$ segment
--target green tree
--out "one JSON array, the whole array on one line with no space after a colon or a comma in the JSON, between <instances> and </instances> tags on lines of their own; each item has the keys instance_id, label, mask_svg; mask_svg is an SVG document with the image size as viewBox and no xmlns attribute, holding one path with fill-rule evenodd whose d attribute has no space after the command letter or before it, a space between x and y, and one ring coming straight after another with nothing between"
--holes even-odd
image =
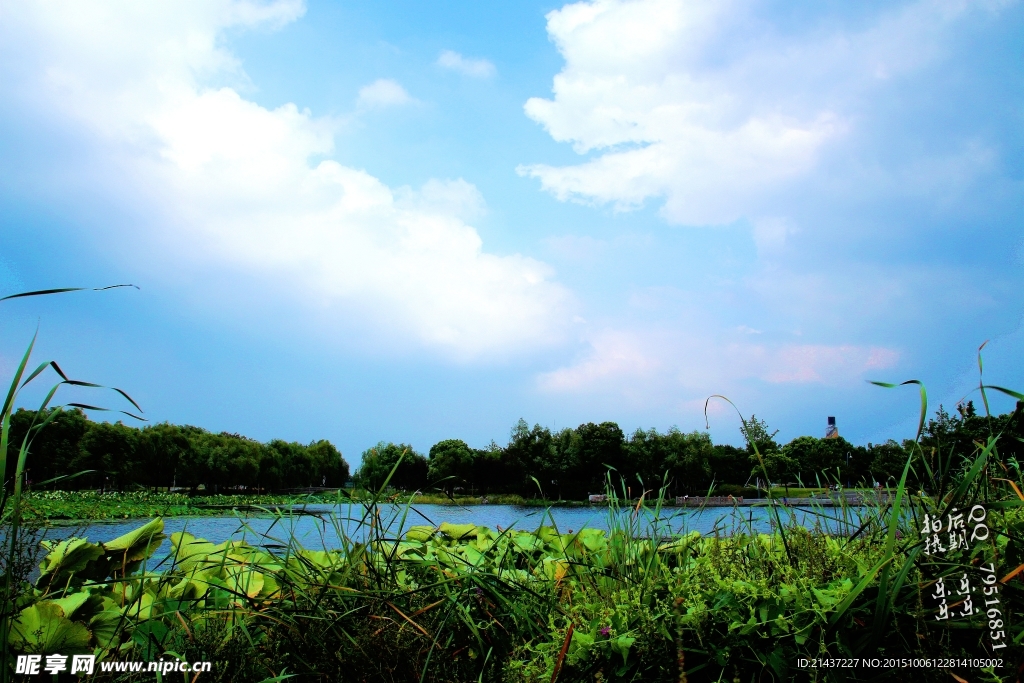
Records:
<instances>
[{"instance_id":1,"label":"green tree","mask_svg":"<svg viewBox=\"0 0 1024 683\"><path fill-rule=\"evenodd\" d=\"M741 424L740 430L747 445L748 453L753 454L755 445L759 453L763 454L772 451L776 451L780 450L780 445L773 439L779 430L769 431L769 428L764 420L759 420L756 416L752 414L749 420L743 420Z\"/></svg>"},{"instance_id":2,"label":"green tree","mask_svg":"<svg viewBox=\"0 0 1024 683\"><path fill-rule=\"evenodd\" d=\"M909 454L902 446L895 441L890 439L883 444L868 444L867 452L871 459L870 468L874 480L883 485L896 484L901 476Z\"/></svg>"},{"instance_id":3,"label":"green tree","mask_svg":"<svg viewBox=\"0 0 1024 683\"><path fill-rule=\"evenodd\" d=\"M171 487L177 484L177 475L182 463L187 460L187 453L191 447L187 434L180 426L167 423L161 423L156 425L148 426L141 430L139 447L145 464L147 484L155 487L162 486Z\"/></svg>"},{"instance_id":4,"label":"green tree","mask_svg":"<svg viewBox=\"0 0 1024 683\"><path fill-rule=\"evenodd\" d=\"M522 472L522 477L517 483L517 488L520 493L527 496L537 495L538 491L533 479L540 483L542 494L546 495L557 492L557 487L562 475L562 466L556 463L558 456L552 435L547 428L536 425L532 428L521 418L512 429L509 442L506 448L506 462Z\"/></svg>"},{"instance_id":5,"label":"green tree","mask_svg":"<svg viewBox=\"0 0 1024 683\"><path fill-rule=\"evenodd\" d=\"M206 430L194 426L186 425L181 427L181 432L187 442L187 446L178 451L178 463L175 476L175 482L177 486L188 486L193 494L199 485L204 484L207 480L208 460L206 456L205 439L209 434Z\"/></svg>"},{"instance_id":6,"label":"green tree","mask_svg":"<svg viewBox=\"0 0 1024 683\"><path fill-rule=\"evenodd\" d=\"M320 484L330 487L343 487L349 479L349 467L342 454L330 441L320 440L310 444L307 448L307 452L314 464L314 470L320 477Z\"/></svg>"},{"instance_id":7,"label":"green tree","mask_svg":"<svg viewBox=\"0 0 1024 683\"><path fill-rule=\"evenodd\" d=\"M612 467L613 483L621 476L630 487L636 480L636 473L626 459L625 436L620 427L615 422L603 422L599 424L589 423L581 424L575 431L578 438L566 440L566 456L560 459L563 464L559 489L572 498L581 498L590 493L604 490L606 472ZM562 442L558 444L560 451Z\"/></svg>"},{"instance_id":8,"label":"green tree","mask_svg":"<svg viewBox=\"0 0 1024 683\"><path fill-rule=\"evenodd\" d=\"M784 484L788 490L788 485L795 475L798 464L797 460L787 455L784 451L770 450L762 453L760 460L755 456L749 456L753 462L751 476L758 479L766 476L769 484Z\"/></svg>"},{"instance_id":9,"label":"green tree","mask_svg":"<svg viewBox=\"0 0 1024 683\"><path fill-rule=\"evenodd\" d=\"M361 465L356 477L359 484L366 489L375 491L381 488L392 470L401 461L388 485L403 491L420 490L426 487L428 480L428 461L423 455L418 453L409 445L382 441L375 446L363 452L361 456Z\"/></svg>"},{"instance_id":10,"label":"green tree","mask_svg":"<svg viewBox=\"0 0 1024 683\"><path fill-rule=\"evenodd\" d=\"M506 493L516 491L523 478L521 465L507 454L504 450L493 441L484 449L474 449L472 472L472 478L473 486L483 494L494 493Z\"/></svg>"},{"instance_id":11,"label":"green tree","mask_svg":"<svg viewBox=\"0 0 1024 683\"><path fill-rule=\"evenodd\" d=\"M96 470L101 487L105 489L112 488L120 491L135 484L140 478L139 442L138 430L126 426L121 423L89 422L89 428L80 441L80 456L70 465L75 470L88 469Z\"/></svg>"},{"instance_id":12,"label":"green tree","mask_svg":"<svg viewBox=\"0 0 1024 683\"><path fill-rule=\"evenodd\" d=\"M671 428L668 433L660 438L665 456L664 464L673 481L677 483L678 492L694 495L699 495L707 492L714 478L713 464L714 456L714 448L709 433L696 431L684 433L675 428Z\"/></svg>"},{"instance_id":13,"label":"green tree","mask_svg":"<svg viewBox=\"0 0 1024 683\"><path fill-rule=\"evenodd\" d=\"M287 442L280 439L276 439L269 442L267 446L275 455L279 465L280 478L277 487L284 488L303 488L321 484L321 480L314 468L314 463L308 454L305 446L296 442Z\"/></svg>"},{"instance_id":14,"label":"green tree","mask_svg":"<svg viewBox=\"0 0 1024 683\"><path fill-rule=\"evenodd\" d=\"M709 463L712 479L720 484L745 485L750 477L751 467L748 454L746 450L727 444L713 445Z\"/></svg>"},{"instance_id":15,"label":"green tree","mask_svg":"<svg viewBox=\"0 0 1024 683\"><path fill-rule=\"evenodd\" d=\"M89 421L80 409L63 410L55 408L44 411L38 418L41 422L54 412L60 410L58 414L42 431L38 432L31 444L26 473L30 481L39 482L48 480L64 475L75 474L71 464L79 457L81 439L89 428ZM17 452L33 420L37 415L36 411L20 409L11 414L9 440L12 451ZM55 487L64 488L76 487L82 483L77 478L54 483ZM7 460L8 470L7 479L13 478L17 458L12 457Z\"/></svg>"},{"instance_id":16,"label":"green tree","mask_svg":"<svg viewBox=\"0 0 1024 683\"><path fill-rule=\"evenodd\" d=\"M820 482L823 485L830 485L837 476L843 481L860 479L855 475L865 469L866 451L857 448L841 437L831 438L818 438L811 436L802 436L794 439L782 447L782 452L788 457L795 461L791 473L794 478L798 476L804 485L813 486ZM847 466L848 455L851 463Z\"/></svg>"},{"instance_id":17,"label":"green tree","mask_svg":"<svg viewBox=\"0 0 1024 683\"><path fill-rule=\"evenodd\" d=\"M475 458L475 454L464 441L457 439L448 439L437 443L430 448L429 455L428 475L430 483L439 485L450 494L473 480L473 470Z\"/></svg>"}]
</instances>

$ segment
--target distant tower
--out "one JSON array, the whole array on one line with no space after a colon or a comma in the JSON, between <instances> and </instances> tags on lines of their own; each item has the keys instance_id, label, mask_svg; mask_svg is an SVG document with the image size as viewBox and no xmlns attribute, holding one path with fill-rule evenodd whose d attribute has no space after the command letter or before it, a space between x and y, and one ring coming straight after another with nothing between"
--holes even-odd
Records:
<instances>
[{"instance_id":1,"label":"distant tower","mask_svg":"<svg viewBox=\"0 0 1024 683\"><path fill-rule=\"evenodd\" d=\"M836 419L834 416L830 416L827 418L828 422L825 438L827 439L834 438L839 438L839 434L836 425Z\"/></svg>"}]
</instances>

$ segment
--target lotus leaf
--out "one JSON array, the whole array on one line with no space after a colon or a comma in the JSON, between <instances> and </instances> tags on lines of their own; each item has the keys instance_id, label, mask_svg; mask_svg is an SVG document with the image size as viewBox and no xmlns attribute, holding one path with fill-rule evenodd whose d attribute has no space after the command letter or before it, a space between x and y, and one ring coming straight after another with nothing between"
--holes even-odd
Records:
<instances>
[{"instance_id":1,"label":"lotus leaf","mask_svg":"<svg viewBox=\"0 0 1024 683\"><path fill-rule=\"evenodd\" d=\"M240 594L250 598L255 598L262 590L264 586L264 578L263 574L250 568L246 568L238 566L226 567L226 575L227 585L231 587Z\"/></svg>"},{"instance_id":2,"label":"lotus leaf","mask_svg":"<svg viewBox=\"0 0 1024 683\"><path fill-rule=\"evenodd\" d=\"M128 624L122 611L111 601L105 600L105 608L94 615L89 621L89 627L98 646L104 648L117 647L119 634Z\"/></svg>"},{"instance_id":3,"label":"lotus leaf","mask_svg":"<svg viewBox=\"0 0 1024 683\"><path fill-rule=\"evenodd\" d=\"M100 545L91 543L84 539L76 538L70 538L55 544L45 541L40 544L49 551L40 565L41 573L36 585L42 587L52 584L65 585L73 575L83 573L88 566L104 554L104 550Z\"/></svg>"},{"instance_id":4,"label":"lotus leaf","mask_svg":"<svg viewBox=\"0 0 1024 683\"><path fill-rule=\"evenodd\" d=\"M61 607L63 614L69 619L75 617L80 608L88 602L93 597L89 592L73 592L63 598L51 600L51 602ZM98 597L94 602L98 605L101 601Z\"/></svg>"},{"instance_id":5,"label":"lotus leaf","mask_svg":"<svg viewBox=\"0 0 1024 683\"><path fill-rule=\"evenodd\" d=\"M54 653L67 654L88 652L91 634L88 628L67 618L61 606L53 601L41 601L22 610L12 624L9 641L12 648L20 652L35 654L49 654Z\"/></svg>"},{"instance_id":6,"label":"lotus leaf","mask_svg":"<svg viewBox=\"0 0 1024 683\"><path fill-rule=\"evenodd\" d=\"M113 540L102 544L107 553L115 557L118 563L132 563L147 559L160 545L166 537L163 533L164 525L162 518L156 518L150 522Z\"/></svg>"},{"instance_id":7,"label":"lotus leaf","mask_svg":"<svg viewBox=\"0 0 1024 683\"><path fill-rule=\"evenodd\" d=\"M409 528L404 535L407 540L424 542L429 540L437 531L437 529L431 526L417 525Z\"/></svg>"},{"instance_id":8,"label":"lotus leaf","mask_svg":"<svg viewBox=\"0 0 1024 683\"><path fill-rule=\"evenodd\" d=\"M471 536L475 536L477 532L477 525L469 524L452 524L445 522L440 525L439 531L450 539L458 541Z\"/></svg>"},{"instance_id":9,"label":"lotus leaf","mask_svg":"<svg viewBox=\"0 0 1024 683\"><path fill-rule=\"evenodd\" d=\"M209 555L216 552L217 546L212 543L198 539L186 532L177 532L170 535L175 561L175 566L182 571L187 572L206 562Z\"/></svg>"}]
</instances>

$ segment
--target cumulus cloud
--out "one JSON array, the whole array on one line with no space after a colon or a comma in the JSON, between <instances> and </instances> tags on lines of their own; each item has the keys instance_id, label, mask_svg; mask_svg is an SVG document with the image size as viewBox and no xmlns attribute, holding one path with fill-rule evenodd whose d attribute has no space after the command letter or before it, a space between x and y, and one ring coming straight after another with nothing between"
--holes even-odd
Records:
<instances>
[{"instance_id":1,"label":"cumulus cloud","mask_svg":"<svg viewBox=\"0 0 1024 683\"><path fill-rule=\"evenodd\" d=\"M468 58L452 50L442 50L436 62L441 67L455 71L469 77L480 78L490 78L496 74L496 67L488 60L480 58Z\"/></svg>"},{"instance_id":2,"label":"cumulus cloud","mask_svg":"<svg viewBox=\"0 0 1024 683\"><path fill-rule=\"evenodd\" d=\"M868 94L935 61L957 21L971 9L971 4L944 0L925 0L880 12L866 28L811 28L795 35L776 29L758 15L754 0L702 4L683 0L596 0L568 5L547 15L549 35L566 61L564 68L554 79L552 99L530 98L524 108L527 115L545 128L556 141L571 143L578 153L596 153L586 162L569 166L523 165L518 172L538 179L543 188L560 199L612 204L617 210L632 210L652 198L664 198L662 213L670 222L686 224L723 224L745 217L776 216L772 198L818 169L824 154L855 132ZM782 234L774 228L760 231L761 236Z\"/></svg>"},{"instance_id":3,"label":"cumulus cloud","mask_svg":"<svg viewBox=\"0 0 1024 683\"><path fill-rule=\"evenodd\" d=\"M411 104L417 102L399 83L390 79L379 79L359 89L357 105L364 108L379 108Z\"/></svg>"},{"instance_id":4,"label":"cumulus cloud","mask_svg":"<svg viewBox=\"0 0 1024 683\"><path fill-rule=\"evenodd\" d=\"M322 157L332 154L334 124L290 103L271 110L246 99L240 92L247 79L237 59L222 46L225 29L279 26L302 15L301 2L201 1L189 2L79 2L72 5L22 4L5 6L1 37L7 94L51 118L64 133L88 141L94 155L77 171L136 215L147 216L131 233L164 263L207 259L283 283L296 299L312 296L355 310L379 330L398 331L415 342L466 357L538 347L558 339L570 314L570 295L545 264L524 256L488 254L476 230L466 222L483 211L483 200L476 188L465 180L430 180L422 188L394 190L364 171ZM382 79L360 90L359 101L363 106L388 106L412 101L402 86Z\"/></svg>"}]
</instances>

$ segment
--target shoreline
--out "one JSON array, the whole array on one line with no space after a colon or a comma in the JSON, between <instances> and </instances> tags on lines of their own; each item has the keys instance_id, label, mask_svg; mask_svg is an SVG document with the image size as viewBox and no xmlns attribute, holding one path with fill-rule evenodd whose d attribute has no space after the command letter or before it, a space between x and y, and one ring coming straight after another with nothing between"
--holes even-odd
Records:
<instances>
[{"instance_id":1,"label":"shoreline","mask_svg":"<svg viewBox=\"0 0 1024 683\"><path fill-rule=\"evenodd\" d=\"M371 502L371 498L341 496L337 494L209 496L191 498L183 494L156 494L135 492L122 494L75 493L29 494L24 502L24 521L31 523L58 522L62 525L75 523L110 522L158 517L231 517L235 512L249 516L271 516L290 513L316 514L307 508ZM663 501L661 507L673 509L691 509L741 507L745 508L778 506L790 508L837 507L857 507L885 505L892 499L887 493L856 492L829 496L752 498L713 497L680 497ZM461 496L453 499L428 494L408 496L399 495L378 499L378 504L403 505L437 505L455 509L488 506L508 506L528 508L608 508L609 501L560 501L529 500L514 496L472 497ZM634 507L639 501L620 500L617 504L622 508Z\"/></svg>"}]
</instances>

